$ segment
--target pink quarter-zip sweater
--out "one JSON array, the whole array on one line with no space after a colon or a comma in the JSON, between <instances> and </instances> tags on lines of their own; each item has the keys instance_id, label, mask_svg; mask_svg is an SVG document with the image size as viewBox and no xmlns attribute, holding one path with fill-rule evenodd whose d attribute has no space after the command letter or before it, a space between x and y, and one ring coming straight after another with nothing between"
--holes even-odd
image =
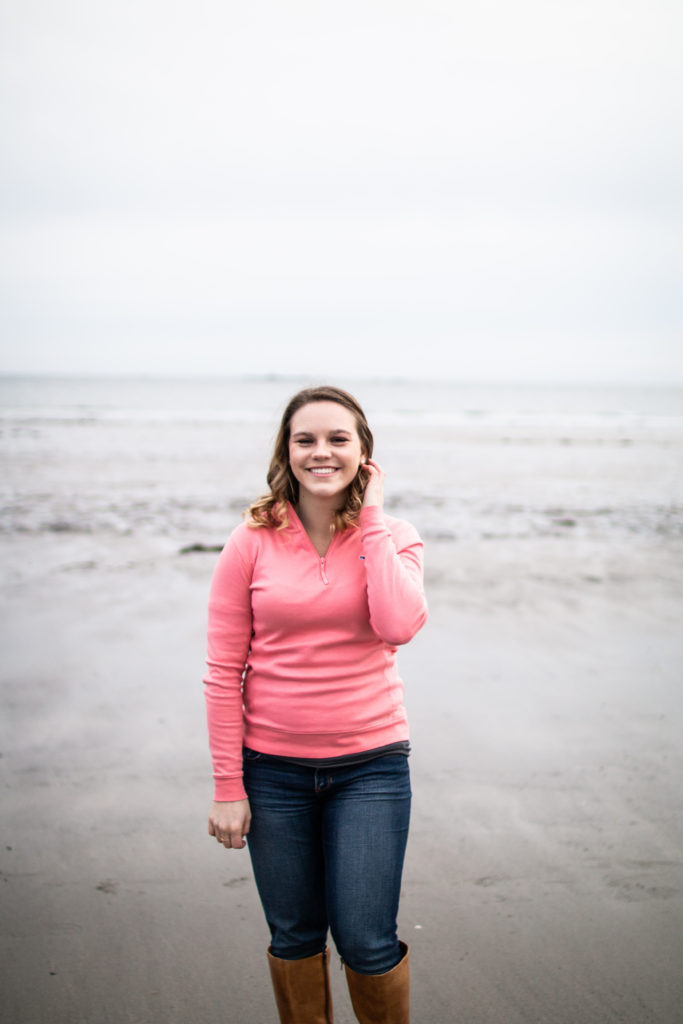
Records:
<instances>
[{"instance_id":1,"label":"pink quarter-zip sweater","mask_svg":"<svg viewBox=\"0 0 683 1024\"><path fill-rule=\"evenodd\" d=\"M325 558L319 556L291 505L288 526L282 531L242 524L233 531L215 566L209 601L207 672L204 679L216 801L231 801L246 797L242 781L242 744L261 752L284 756L322 758L362 752L408 738L408 725L396 660L397 646L407 643L426 621L427 609L423 588L422 543L412 524L385 515L377 505L361 509L358 527L335 534Z\"/></svg>"}]
</instances>

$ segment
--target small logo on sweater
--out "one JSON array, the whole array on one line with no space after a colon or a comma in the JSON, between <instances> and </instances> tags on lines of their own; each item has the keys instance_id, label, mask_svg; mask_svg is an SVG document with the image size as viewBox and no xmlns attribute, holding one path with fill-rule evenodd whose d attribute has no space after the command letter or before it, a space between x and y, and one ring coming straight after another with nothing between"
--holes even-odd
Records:
<instances>
[{"instance_id":1,"label":"small logo on sweater","mask_svg":"<svg viewBox=\"0 0 683 1024\"><path fill-rule=\"evenodd\" d=\"M360 560L365 560L365 556L363 555L361 555L359 556Z\"/></svg>"}]
</instances>

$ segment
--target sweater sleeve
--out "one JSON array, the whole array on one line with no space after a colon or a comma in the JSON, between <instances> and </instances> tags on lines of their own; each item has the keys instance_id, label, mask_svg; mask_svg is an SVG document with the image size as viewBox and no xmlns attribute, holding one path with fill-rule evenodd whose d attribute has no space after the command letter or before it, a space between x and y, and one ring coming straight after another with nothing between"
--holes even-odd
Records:
<instances>
[{"instance_id":1,"label":"sweater sleeve","mask_svg":"<svg viewBox=\"0 0 683 1024\"><path fill-rule=\"evenodd\" d=\"M367 506L360 511L360 525L366 572L370 623L374 631L385 643L395 646L407 643L425 623L427 616L427 605L423 587L423 545L417 532L410 523L394 520L396 527L393 535L379 506Z\"/></svg>"},{"instance_id":2,"label":"sweater sleeve","mask_svg":"<svg viewBox=\"0 0 683 1024\"><path fill-rule=\"evenodd\" d=\"M252 633L252 619L250 585L252 572L247 555L240 550L244 527L239 527L231 536L219 557L213 576L210 590L208 614L207 659L208 669L203 681L206 702L210 749L215 783L214 799L218 801L240 800L246 797L242 781L242 754L243 712L242 681Z\"/></svg>"}]
</instances>

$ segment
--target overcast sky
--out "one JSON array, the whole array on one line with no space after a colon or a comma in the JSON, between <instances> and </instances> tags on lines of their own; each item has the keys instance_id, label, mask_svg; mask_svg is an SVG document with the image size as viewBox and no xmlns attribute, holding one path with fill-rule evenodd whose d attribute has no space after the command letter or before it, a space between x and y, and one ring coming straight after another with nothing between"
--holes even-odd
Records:
<instances>
[{"instance_id":1,"label":"overcast sky","mask_svg":"<svg viewBox=\"0 0 683 1024\"><path fill-rule=\"evenodd\" d=\"M4 0L0 28L2 100L1 370L76 372L288 372L587 380L683 381L683 6L679 0L466 0L370 0L330 3L320 0L116 0Z\"/></svg>"}]
</instances>

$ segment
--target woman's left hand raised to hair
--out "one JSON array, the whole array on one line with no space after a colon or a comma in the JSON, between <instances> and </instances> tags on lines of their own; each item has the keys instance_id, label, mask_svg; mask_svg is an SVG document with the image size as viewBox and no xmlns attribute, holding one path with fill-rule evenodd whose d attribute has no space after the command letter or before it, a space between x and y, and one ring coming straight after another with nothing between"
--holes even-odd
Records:
<instances>
[{"instance_id":1,"label":"woman's left hand raised to hair","mask_svg":"<svg viewBox=\"0 0 683 1024\"><path fill-rule=\"evenodd\" d=\"M376 461L369 459L360 465L362 469L368 477L368 482L364 493L363 506L365 507L374 505L382 508L383 504L383 489L385 477L385 473Z\"/></svg>"}]
</instances>

